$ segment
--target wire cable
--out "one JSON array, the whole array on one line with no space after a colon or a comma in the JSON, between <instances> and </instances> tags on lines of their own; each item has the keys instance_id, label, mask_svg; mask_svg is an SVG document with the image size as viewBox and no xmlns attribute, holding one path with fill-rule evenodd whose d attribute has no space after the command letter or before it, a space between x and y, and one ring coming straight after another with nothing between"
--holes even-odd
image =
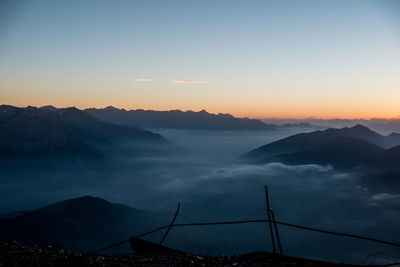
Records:
<instances>
[{"instance_id":1,"label":"wire cable","mask_svg":"<svg viewBox=\"0 0 400 267\"><path fill-rule=\"evenodd\" d=\"M142 233L133 237L137 238L143 237L170 227L176 227L199 226L222 225L240 224L249 223L267 223L271 222L270 220L260 219L251 219L249 220L228 221L218 222L201 222L189 223L171 224L159 227L150 231ZM280 221L276 221L276 224L284 225L284 226L296 228L311 231L334 235L347 237L364 240L370 241L387 245L398 247L400 247L400 243L397 243L378 239L369 237L352 234L337 232L316 228L305 226L288 223ZM119 246L130 241L130 238L110 245L100 249L94 251L89 253L96 253L115 247Z\"/></svg>"}]
</instances>

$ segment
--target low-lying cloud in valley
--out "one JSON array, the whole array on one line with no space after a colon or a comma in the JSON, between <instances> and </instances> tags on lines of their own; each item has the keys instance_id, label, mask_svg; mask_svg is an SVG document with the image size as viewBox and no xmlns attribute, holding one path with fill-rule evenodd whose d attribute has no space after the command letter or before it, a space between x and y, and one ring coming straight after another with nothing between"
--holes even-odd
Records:
<instances>
[{"instance_id":1,"label":"low-lying cloud in valley","mask_svg":"<svg viewBox=\"0 0 400 267\"><path fill-rule=\"evenodd\" d=\"M139 158L117 154L118 161L110 162L110 168L106 170L66 171L21 170L10 174L3 170L0 175L2 186L0 190L1 200L0 208L2 212L31 209L60 200L85 195L97 196L113 202L123 203L135 208L154 210L160 212L173 212L179 200L183 205L177 222L232 220L247 219L266 219L264 185L268 185L270 189L271 204L279 221L292 223L338 231L365 235L383 239L396 241L396 236L400 235L396 222L400 221L399 206L399 194L373 193L358 184L359 173L338 171L331 166L309 165L289 166L278 162L260 165L246 164L239 160L240 155L258 146L293 133L282 131L278 133L258 132L249 133L164 130L160 132L175 144L168 152L156 152ZM265 224L172 229L166 244L183 249L194 249L194 252L232 254L271 249ZM284 252L290 255L320 258L342 261L362 262L364 256L380 251L400 256L399 251L374 243L330 236L279 226ZM188 242L199 237L198 245L185 247L185 240L177 240L173 238L182 232L187 233Z\"/></svg>"}]
</instances>

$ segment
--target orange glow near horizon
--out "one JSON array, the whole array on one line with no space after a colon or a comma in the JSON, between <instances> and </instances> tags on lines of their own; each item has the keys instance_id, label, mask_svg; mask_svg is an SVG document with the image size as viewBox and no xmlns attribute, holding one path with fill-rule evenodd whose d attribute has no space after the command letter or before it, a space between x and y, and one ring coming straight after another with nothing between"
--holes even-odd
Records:
<instances>
[{"instance_id":1,"label":"orange glow near horizon","mask_svg":"<svg viewBox=\"0 0 400 267\"><path fill-rule=\"evenodd\" d=\"M257 1L251 5L244 3L214 4L207 3L177 4L177 8L163 0L153 6L142 1L129 1L122 5L99 4L94 12L91 4L81 4L77 1L66 1L68 8L58 2L13 6L9 0L8 11L1 28L0 63L0 103L22 106L35 106L52 105L56 107L76 106L81 109L90 107L103 108L107 106L128 109L207 111L214 114L227 113L236 117L292 119L349 119L400 118L400 64L399 5L388 1L344 1L327 4L321 1L307 1L294 5L271 1ZM132 17L132 11L143 10Z\"/></svg>"},{"instance_id":2,"label":"orange glow near horizon","mask_svg":"<svg viewBox=\"0 0 400 267\"><path fill-rule=\"evenodd\" d=\"M383 109L372 109L372 107L361 107L357 108L349 107L341 107L337 109L327 107L318 109L314 108L302 108L280 109L272 107L270 108L259 108L255 106L242 106L238 107L217 105L202 106L202 105L190 107L187 105L178 105L174 106L166 104L154 105L122 104L101 102L103 103L91 103L85 104L78 101L77 103L60 101L50 101L50 99L46 101L34 101L28 102L21 99L18 101L1 102L0 104L11 105L19 107L34 106L39 107L47 105L52 105L59 108L71 107L73 106L80 109L93 108L104 108L108 106L113 106L120 109L132 110L137 109L163 111L172 110L193 111L197 112L203 110L213 114L224 113L230 114L236 117L240 118L244 117L258 119L295 119L299 120L306 119L368 119L377 118L388 119L399 118L399 114L394 112L391 108Z\"/></svg>"}]
</instances>

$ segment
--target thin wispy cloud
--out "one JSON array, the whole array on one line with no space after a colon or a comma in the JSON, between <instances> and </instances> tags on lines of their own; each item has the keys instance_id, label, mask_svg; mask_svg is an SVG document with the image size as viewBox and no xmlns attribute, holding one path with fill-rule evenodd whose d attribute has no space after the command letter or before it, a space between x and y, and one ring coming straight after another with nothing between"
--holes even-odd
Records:
<instances>
[{"instance_id":1,"label":"thin wispy cloud","mask_svg":"<svg viewBox=\"0 0 400 267\"><path fill-rule=\"evenodd\" d=\"M150 79L144 78L130 78L129 81L138 82L146 82L150 81Z\"/></svg>"},{"instance_id":2,"label":"thin wispy cloud","mask_svg":"<svg viewBox=\"0 0 400 267\"><path fill-rule=\"evenodd\" d=\"M198 84L205 83L205 81L198 81L182 80L172 80L169 82L179 84Z\"/></svg>"}]
</instances>

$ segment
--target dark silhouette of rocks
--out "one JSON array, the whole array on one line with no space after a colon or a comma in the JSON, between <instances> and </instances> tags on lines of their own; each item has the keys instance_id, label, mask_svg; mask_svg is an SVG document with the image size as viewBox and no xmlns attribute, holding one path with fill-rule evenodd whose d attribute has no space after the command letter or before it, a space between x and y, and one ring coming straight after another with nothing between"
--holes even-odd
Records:
<instances>
[{"instance_id":1,"label":"dark silhouette of rocks","mask_svg":"<svg viewBox=\"0 0 400 267\"><path fill-rule=\"evenodd\" d=\"M235 256L209 256L181 253L173 253L127 254L111 255L89 254L76 254L53 245L42 246L32 245L28 246L14 242L0 244L0 266L7 266L32 267L47 266L49 267L54 266L61 267L72 266L77 267L90 266L94 267L107 266L123 267L132 266L196 266L280 266L305 266L309 267L316 266L357 266L353 265L339 264L308 259L276 255L265 252L260 252Z\"/></svg>"}]
</instances>

